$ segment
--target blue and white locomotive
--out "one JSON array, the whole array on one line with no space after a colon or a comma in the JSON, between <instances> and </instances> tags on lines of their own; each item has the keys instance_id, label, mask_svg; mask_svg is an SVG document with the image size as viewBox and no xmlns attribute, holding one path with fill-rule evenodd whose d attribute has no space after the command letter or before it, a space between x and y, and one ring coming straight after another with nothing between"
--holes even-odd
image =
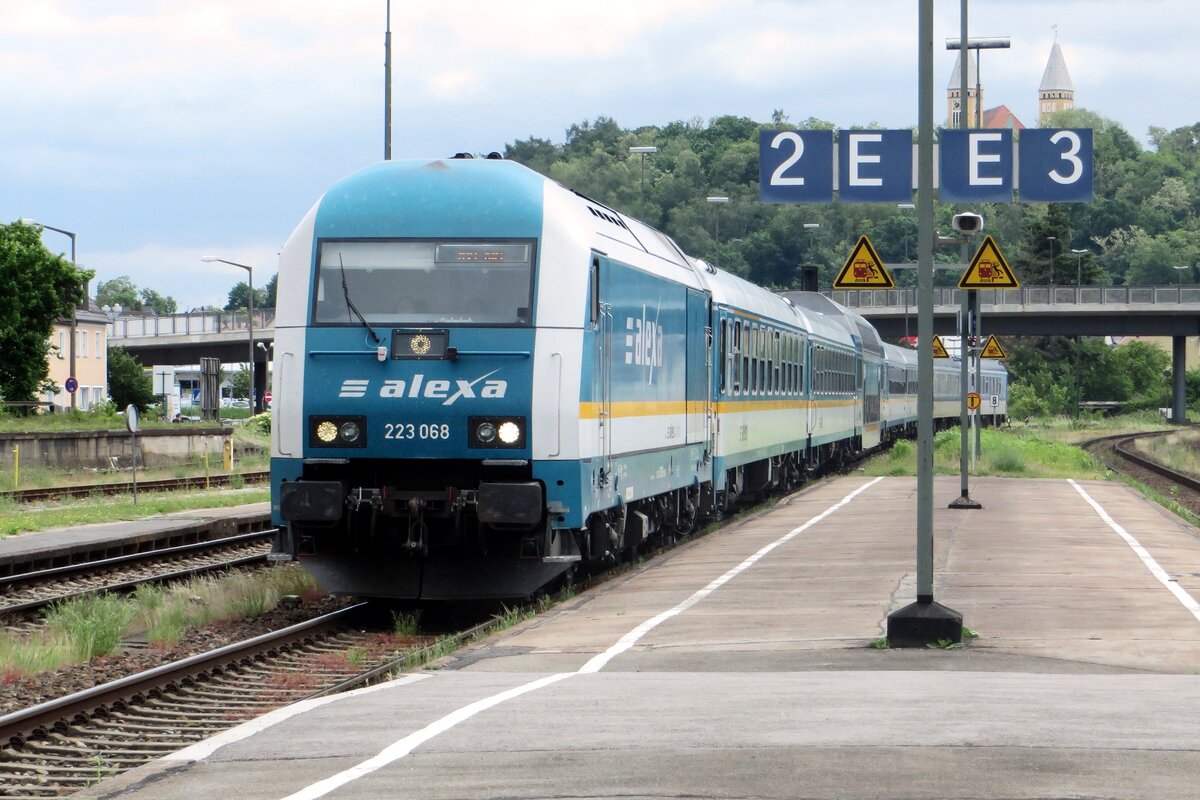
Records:
<instances>
[{"instance_id":1,"label":"blue and white locomotive","mask_svg":"<svg viewBox=\"0 0 1200 800\"><path fill-rule=\"evenodd\" d=\"M883 343L867 321L818 294L782 297L685 255L669 237L511 161L459 158L377 164L334 185L307 214L281 253L276 324L271 512L280 529L275 557L297 557L330 591L407 601L526 597L576 567L631 555L644 542L687 534L704 515L774 489L798 485L806 475L910 431L915 423L915 356Z\"/></svg>"}]
</instances>

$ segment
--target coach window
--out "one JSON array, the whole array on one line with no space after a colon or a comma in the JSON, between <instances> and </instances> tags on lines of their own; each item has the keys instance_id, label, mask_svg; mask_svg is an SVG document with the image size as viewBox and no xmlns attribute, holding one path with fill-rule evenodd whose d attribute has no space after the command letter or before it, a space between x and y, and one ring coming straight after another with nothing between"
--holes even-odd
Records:
<instances>
[{"instance_id":1,"label":"coach window","mask_svg":"<svg viewBox=\"0 0 1200 800\"><path fill-rule=\"evenodd\" d=\"M745 366L743 360L742 335L742 320L737 319L733 321L733 391L734 395L740 395L742 392L742 377L745 373Z\"/></svg>"},{"instance_id":2,"label":"coach window","mask_svg":"<svg viewBox=\"0 0 1200 800\"><path fill-rule=\"evenodd\" d=\"M726 361L728 352L727 345L727 321L722 318L719 328L719 394L724 395L726 390L726 372L727 366Z\"/></svg>"}]
</instances>

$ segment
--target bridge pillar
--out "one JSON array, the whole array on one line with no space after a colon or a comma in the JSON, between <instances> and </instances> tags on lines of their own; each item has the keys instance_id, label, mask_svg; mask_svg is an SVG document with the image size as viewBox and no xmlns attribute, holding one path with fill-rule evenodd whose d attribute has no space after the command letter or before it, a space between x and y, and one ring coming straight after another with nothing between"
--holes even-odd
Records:
<instances>
[{"instance_id":1,"label":"bridge pillar","mask_svg":"<svg viewBox=\"0 0 1200 800\"><path fill-rule=\"evenodd\" d=\"M1186 422L1186 348L1187 338L1183 336L1172 336L1173 376L1172 421L1181 424Z\"/></svg>"}]
</instances>

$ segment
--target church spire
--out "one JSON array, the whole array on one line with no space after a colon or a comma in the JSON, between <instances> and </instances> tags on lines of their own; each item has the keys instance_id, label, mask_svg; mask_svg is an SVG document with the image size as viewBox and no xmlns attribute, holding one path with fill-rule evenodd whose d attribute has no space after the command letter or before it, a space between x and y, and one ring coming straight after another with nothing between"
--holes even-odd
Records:
<instances>
[{"instance_id":1,"label":"church spire","mask_svg":"<svg viewBox=\"0 0 1200 800\"><path fill-rule=\"evenodd\" d=\"M1039 125L1046 125L1048 116L1056 112L1075 108L1074 90L1062 51L1057 39L1057 26L1054 26L1055 38L1039 89Z\"/></svg>"}]
</instances>

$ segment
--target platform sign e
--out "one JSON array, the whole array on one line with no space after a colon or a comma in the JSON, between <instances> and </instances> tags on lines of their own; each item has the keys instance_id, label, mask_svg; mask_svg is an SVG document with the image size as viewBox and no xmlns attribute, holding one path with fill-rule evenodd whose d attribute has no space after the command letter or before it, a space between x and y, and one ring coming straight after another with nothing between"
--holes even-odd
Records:
<instances>
[{"instance_id":1,"label":"platform sign e","mask_svg":"<svg viewBox=\"0 0 1200 800\"><path fill-rule=\"evenodd\" d=\"M1021 132L1020 141L1019 186L1020 200L1024 202L1085 202L1093 199L1093 131L1089 129L1028 129Z\"/></svg>"},{"instance_id":2,"label":"platform sign e","mask_svg":"<svg viewBox=\"0 0 1200 800\"><path fill-rule=\"evenodd\" d=\"M759 132L760 200L765 203L792 203L833 202L833 132L829 130L813 130L791 131L766 130Z\"/></svg>"},{"instance_id":3,"label":"platform sign e","mask_svg":"<svg viewBox=\"0 0 1200 800\"><path fill-rule=\"evenodd\" d=\"M912 133L908 130L841 130L839 134L838 161L839 185L839 199L846 203L869 202L907 202L912 199L913 183L912 158Z\"/></svg>"},{"instance_id":4,"label":"platform sign e","mask_svg":"<svg viewBox=\"0 0 1200 800\"><path fill-rule=\"evenodd\" d=\"M894 288L895 283L867 236L861 235L833 284L834 289L883 289Z\"/></svg>"},{"instance_id":5,"label":"platform sign e","mask_svg":"<svg viewBox=\"0 0 1200 800\"><path fill-rule=\"evenodd\" d=\"M939 133L939 151L940 201L945 202L1011 202L1013 194L1013 158L1012 131L1008 129L942 129Z\"/></svg>"}]
</instances>

